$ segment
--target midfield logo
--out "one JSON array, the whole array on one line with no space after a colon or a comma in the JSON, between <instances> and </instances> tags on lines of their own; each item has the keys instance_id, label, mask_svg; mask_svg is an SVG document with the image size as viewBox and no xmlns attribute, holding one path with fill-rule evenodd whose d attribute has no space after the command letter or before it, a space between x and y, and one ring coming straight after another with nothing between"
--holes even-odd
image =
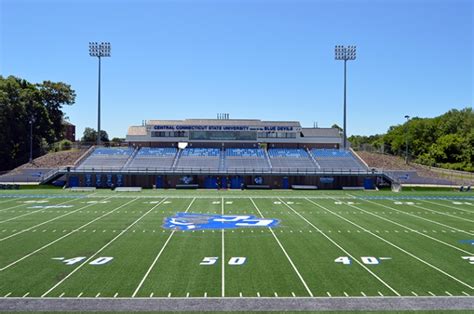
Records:
<instances>
[{"instance_id":1,"label":"midfield logo","mask_svg":"<svg viewBox=\"0 0 474 314\"><path fill-rule=\"evenodd\" d=\"M163 227L167 229L182 230L189 230L214 229L230 229L252 227L274 227L278 225L279 221L275 219L270 219L258 218L254 216L240 215L212 215L204 214L182 213L178 213L173 217L169 217L164 220Z\"/></svg>"}]
</instances>

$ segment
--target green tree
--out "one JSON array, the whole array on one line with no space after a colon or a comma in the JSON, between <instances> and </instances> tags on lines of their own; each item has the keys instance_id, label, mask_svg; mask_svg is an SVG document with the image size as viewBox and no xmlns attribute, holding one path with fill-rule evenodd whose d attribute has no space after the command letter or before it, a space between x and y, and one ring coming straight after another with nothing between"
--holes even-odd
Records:
<instances>
[{"instance_id":1,"label":"green tree","mask_svg":"<svg viewBox=\"0 0 474 314\"><path fill-rule=\"evenodd\" d=\"M34 158L48 151L46 146L62 138L61 120L63 115L61 109L63 105L74 103L75 94L68 84L60 83L54 83L47 81L40 84L33 84L25 80L12 76L5 78L0 75L0 148L0 170L10 169L28 161L30 136L30 122L32 123L33 133L33 148Z\"/></svg>"},{"instance_id":2,"label":"green tree","mask_svg":"<svg viewBox=\"0 0 474 314\"><path fill-rule=\"evenodd\" d=\"M97 140L97 132L96 130L92 128L86 127L83 133L83 137L82 137L81 141L85 143L95 143ZM107 132L103 130L100 131L101 136L101 138L100 136L102 142L109 142L109 138Z\"/></svg>"}]
</instances>

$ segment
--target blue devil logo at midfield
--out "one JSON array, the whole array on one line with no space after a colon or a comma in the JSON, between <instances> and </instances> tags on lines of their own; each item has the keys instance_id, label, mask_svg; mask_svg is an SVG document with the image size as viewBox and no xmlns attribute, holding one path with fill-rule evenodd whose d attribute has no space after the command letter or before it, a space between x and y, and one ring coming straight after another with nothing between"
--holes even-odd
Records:
<instances>
[{"instance_id":1,"label":"blue devil logo at midfield","mask_svg":"<svg viewBox=\"0 0 474 314\"><path fill-rule=\"evenodd\" d=\"M167 229L184 230L220 229L226 229L250 227L273 227L278 225L279 221L275 219L258 218L254 216L246 215L216 215L185 213L179 213L172 217L165 218L163 227Z\"/></svg>"}]
</instances>

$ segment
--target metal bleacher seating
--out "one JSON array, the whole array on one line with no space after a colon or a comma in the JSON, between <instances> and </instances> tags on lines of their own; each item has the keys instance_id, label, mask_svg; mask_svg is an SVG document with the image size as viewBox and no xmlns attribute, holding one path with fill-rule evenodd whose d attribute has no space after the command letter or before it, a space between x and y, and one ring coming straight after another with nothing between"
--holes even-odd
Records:
<instances>
[{"instance_id":1,"label":"metal bleacher seating","mask_svg":"<svg viewBox=\"0 0 474 314\"><path fill-rule=\"evenodd\" d=\"M270 168L268 163L265 157L265 153L263 149L247 148L227 148L225 151L225 168L228 170L238 169L239 170L269 170Z\"/></svg>"},{"instance_id":2,"label":"metal bleacher seating","mask_svg":"<svg viewBox=\"0 0 474 314\"><path fill-rule=\"evenodd\" d=\"M123 167L134 151L134 148L96 148L78 167L78 169L120 169Z\"/></svg>"},{"instance_id":3,"label":"metal bleacher seating","mask_svg":"<svg viewBox=\"0 0 474 314\"><path fill-rule=\"evenodd\" d=\"M268 150L268 152L273 169L286 169L302 171L314 171L318 169L310 157L306 150L302 149L288 148L272 148Z\"/></svg>"},{"instance_id":4,"label":"metal bleacher seating","mask_svg":"<svg viewBox=\"0 0 474 314\"><path fill-rule=\"evenodd\" d=\"M312 149L311 152L316 161L320 166L322 170L341 171L365 171L367 170L365 166L361 164L351 152L346 150L330 149Z\"/></svg>"},{"instance_id":5,"label":"metal bleacher seating","mask_svg":"<svg viewBox=\"0 0 474 314\"><path fill-rule=\"evenodd\" d=\"M221 157L220 149L216 148L185 148L181 153L176 165L175 169L179 170L194 169L211 169L218 170L219 168Z\"/></svg>"},{"instance_id":6,"label":"metal bleacher seating","mask_svg":"<svg viewBox=\"0 0 474 314\"><path fill-rule=\"evenodd\" d=\"M137 153L127 166L126 164L125 169L131 170L134 169L164 169L169 170L172 166L177 152L176 148L169 147L165 148L156 148L142 147Z\"/></svg>"}]
</instances>

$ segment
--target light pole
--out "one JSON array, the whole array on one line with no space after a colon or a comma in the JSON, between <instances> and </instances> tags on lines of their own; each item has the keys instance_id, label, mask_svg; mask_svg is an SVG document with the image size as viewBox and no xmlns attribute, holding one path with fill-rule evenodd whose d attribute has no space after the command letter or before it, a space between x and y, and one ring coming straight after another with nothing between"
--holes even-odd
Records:
<instances>
[{"instance_id":1,"label":"light pole","mask_svg":"<svg viewBox=\"0 0 474 314\"><path fill-rule=\"evenodd\" d=\"M356 59L356 46L347 46L335 45L335 60L344 60L344 101L343 112L344 110L343 117L343 145L344 149L347 149L347 145L346 120L346 83L347 61Z\"/></svg>"},{"instance_id":2,"label":"light pole","mask_svg":"<svg viewBox=\"0 0 474 314\"><path fill-rule=\"evenodd\" d=\"M30 149L29 162L31 163L33 159L33 125L35 121L35 118L32 116L29 121L30 129Z\"/></svg>"},{"instance_id":3,"label":"light pole","mask_svg":"<svg viewBox=\"0 0 474 314\"><path fill-rule=\"evenodd\" d=\"M89 53L91 57L98 57L98 116L97 139L97 145L100 145L101 139L100 140L101 126L101 57L111 57L111 46L109 42L104 42L100 43L94 42L89 42Z\"/></svg>"},{"instance_id":4,"label":"light pole","mask_svg":"<svg viewBox=\"0 0 474 314\"><path fill-rule=\"evenodd\" d=\"M408 122L410 117L409 115L405 115L406 120L407 118L407 123L405 127L405 137L406 141L405 158L405 163L408 164Z\"/></svg>"}]
</instances>

